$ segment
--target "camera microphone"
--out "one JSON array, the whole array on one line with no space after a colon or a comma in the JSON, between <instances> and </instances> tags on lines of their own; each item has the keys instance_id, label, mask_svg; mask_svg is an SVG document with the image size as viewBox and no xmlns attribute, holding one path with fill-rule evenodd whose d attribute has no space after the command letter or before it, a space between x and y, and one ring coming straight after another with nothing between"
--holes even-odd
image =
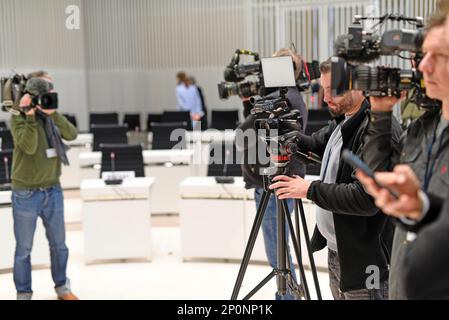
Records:
<instances>
[{"instance_id":1,"label":"camera microphone","mask_svg":"<svg viewBox=\"0 0 449 320\"><path fill-rule=\"evenodd\" d=\"M45 80L38 78L32 78L27 81L25 89L30 95L35 96L39 96L49 92L50 90L50 83Z\"/></svg>"}]
</instances>

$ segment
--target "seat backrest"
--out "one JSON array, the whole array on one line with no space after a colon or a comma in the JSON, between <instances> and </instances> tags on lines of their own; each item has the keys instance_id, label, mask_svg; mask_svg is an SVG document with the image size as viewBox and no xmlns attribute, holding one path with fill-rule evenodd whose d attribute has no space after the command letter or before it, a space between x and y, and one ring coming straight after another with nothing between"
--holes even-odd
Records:
<instances>
[{"instance_id":1,"label":"seat backrest","mask_svg":"<svg viewBox=\"0 0 449 320\"><path fill-rule=\"evenodd\" d=\"M239 110L235 110L219 111L214 110L213 112L212 110L211 128L219 130L234 129L236 129L238 125L239 121Z\"/></svg>"},{"instance_id":2,"label":"seat backrest","mask_svg":"<svg viewBox=\"0 0 449 320\"><path fill-rule=\"evenodd\" d=\"M119 124L118 113L91 113L90 116L90 127L91 129L93 125L117 125Z\"/></svg>"},{"instance_id":3,"label":"seat backrest","mask_svg":"<svg viewBox=\"0 0 449 320\"><path fill-rule=\"evenodd\" d=\"M172 150L175 146L178 148L186 149L187 146L186 135L188 124L184 122L179 123L152 123L153 132L152 149L155 150ZM177 140L171 142L172 134L176 130L180 132L173 137L173 138Z\"/></svg>"},{"instance_id":4,"label":"seat backrest","mask_svg":"<svg viewBox=\"0 0 449 320\"><path fill-rule=\"evenodd\" d=\"M100 144L127 144L128 142L127 133L128 129L126 126L114 125L95 125L92 127L93 139L93 151L100 151Z\"/></svg>"},{"instance_id":5,"label":"seat backrest","mask_svg":"<svg viewBox=\"0 0 449 320\"><path fill-rule=\"evenodd\" d=\"M0 128L1 149L2 150L10 150L14 149L14 143L12 135L10 130L5 128Z\"/></svg>"},{"instance_id":6,"label":"seat backrest","mask_svg":"<svg viewBox=\"0 0 449 320\"><path fill-rule=\"evenodd\" d=\"M141 145L112 144L102 144L100 150L102 154L101 168L100 179L103 172L120 171L134 171L136 177L145 177L144 165L143 156L143 149Z\"/></svg>"},{"instance_id":7,"label":"seat backrest","mask_svg":"<svg viewBox=\"0 0 449 320\"><path fill-rule=\"evenodd\" d=\"M161 123L163 115L162 114L158 114L150 113L147 116L147 127L146 125L147 132L152 132L152 129L151 124L154 123Z\"/></svg>"},{"instance_id":8,"label":"seat backrest","mask_svg":"<svg viewBox=\"0 0 449 320\"><path fill-rule=\"evenodd\" d=\"M140 114L125 114L124 119L124 126L125 124L128 128L128 131L133 131L140 130L141 126Z\"/></svg>"},{"instance_id":9,"label":"seat backrest","mask_svg":"<svg viewBox=\"0 0 449 320\"><path fill-rule=\"evenodd\" d=\"M237 153L236 147L234 143L218 142L214 142L209 145L209 156L210 156L207 175L210 176L220 177L225 176L237 177L242 176L242 172L241 168L242 158L243 156L241 152Z\"/></svg>"},{"instance_id":10,"label":"seat backrest","mask_svg":"<svg viewBox=\"0 0 449 320\"><path fill-rule=\"evenodd\" d=\"M190 112L186 111L167 111L163 113L162 118L162 122L165 123L175 123L186 122L188 126L188 130L192 130L192 122L190 114Z\"/></svg>"}]
</instances>

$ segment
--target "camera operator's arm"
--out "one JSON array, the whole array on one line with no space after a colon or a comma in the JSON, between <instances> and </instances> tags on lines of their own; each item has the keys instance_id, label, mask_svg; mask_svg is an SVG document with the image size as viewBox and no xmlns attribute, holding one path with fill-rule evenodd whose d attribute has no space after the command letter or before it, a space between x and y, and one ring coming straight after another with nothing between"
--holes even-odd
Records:
<instances>
[{"instance_id":1,"label":"camera operator's arm","mask_svg":"<svg viewBox=\"0 0 449 320\"><path fill-rule=\"evenodd\" d=\"M314 133L310 136L301 133L299 134L298 151L304 154L311 152L321 157L323 156L327 143L334 129L333 125L329 125L325 127ZM299 159L303 162L307 164L308 163L315 163L302 156L298 155Z\"/></svg>"},{"instance_id":2,"label":"camera operator's arm","mask_svg":"<svg viewBox=\"0 0 449 320\"><path fill-rule=\"evenodd\" d=\"M391 171L395 165L399 163L400 155L405 138L405 133L402 135L402 129L392 113L393 107L401 100L394 97L370 97L371 106L370 121L364 136L364 146L362 152L362 158L367 164L371 168L376 171Z\"/></svg>"},{"instance_id":3,"label":"camera operator's arm","mask_svg":"<svg viewBox=\"0 0 449 320\"><path fill-rule=\"evenodd\" d=\"M36 121L35 113L34 109L29 110L25 116L21 115L17 116L12 116L11 121L11 129L14 142L16 146L22 150L25 154L30 155L35 154L38 146L38 125ZM22 97L20 103L20 107L28 107L31 103L31 97L27 94Z\"/></svg>"},{"instance_id":4,"label":"camera operator's arm","mask_svg":"<svg viewBox=\"0 0 449 320\"><path fill-rule=\"evenodd\" d=\"M372 216L376 214L378 210L374 203L373 199L365 192L360 182L356 181L352 183L329 184L318 181L310 182L298 177L293 178L285 176L278 176L272 181L276 182L269 187L273 190L277 188L276 193L280 199L287 199L292 198L301 199L306 198L314 202L320 207L338 214L344 214L353 215L355 211L359 215L368 216Z\"/></svg>"},{"instance_id":5,"label":"camera operator's arm","mask_svg":"<svg viewBox=\"0 0 449 320\"><path fill-rule=\"evenodd\" d=\"M50 116L53 120L60 131L61 135L62 138L67 141L71 141L76 139L77 135L77 130L73 124L68 121L66 117L56 111L52 113L51 112Z\"/></svg>"}]
</instances>

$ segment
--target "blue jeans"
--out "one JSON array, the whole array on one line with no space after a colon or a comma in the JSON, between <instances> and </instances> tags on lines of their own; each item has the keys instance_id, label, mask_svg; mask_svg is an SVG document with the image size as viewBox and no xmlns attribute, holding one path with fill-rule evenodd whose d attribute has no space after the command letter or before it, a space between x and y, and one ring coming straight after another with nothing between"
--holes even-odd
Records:
<instances>
[{"instance_id":1,"label":"blue jeans","mask_svg":"<svg viewBox=\"0 0 449 320\"><path fill-rule=\"evenodd\" d=\"M64 206L62 190L59 185L46 189L24 190L13 190L12 195L12 200L14 224L14 232L16 240L16 246L14 262L14 281L18 294L32 294L31 263L30 255L32 250L35 231L38 217L42 218L50 248L51 262L51 272L57 293L61 296L69 290L69 281L66 276L66 272L68 257L68 249L65 242Z\"/></svg>"},{"instance_id":2,"label":"blue jeans","mask_svg":"<svg viewBox=\"0 0 449 320\"><path fill-rule=\"evenodd\" d=\"M262 228L266 252L268 260L272 268L277 268L277 212L276 197L271 194L265 213L262 224ZM259 208L264 190L261 188L255 188L255 195L256 207ZM295 269L291 255L289 245L287 245L288 250L288 258L290 265L290 269L293 277L296 281ZM276 300L295 300L294 294L293 296L289 291L284 297L280 297L276 292ZM294 199L290 199L287 201L290 212L292 212L294 205ZM287 224L286 223L287 235L287 244L288 244L289 233Z\"/></svg>"}]
</instances>

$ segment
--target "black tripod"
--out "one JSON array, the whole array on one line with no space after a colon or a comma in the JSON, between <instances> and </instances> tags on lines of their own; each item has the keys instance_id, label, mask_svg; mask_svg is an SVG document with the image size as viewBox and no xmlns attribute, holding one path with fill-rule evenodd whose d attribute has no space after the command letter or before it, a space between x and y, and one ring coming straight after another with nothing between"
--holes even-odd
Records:
<instances>
[{"instance_id":1,"label":"black tripod","mask_svg":"<svg viewBox=\"0 0 449 320\"><path fill-rule=\"evenodd\" d=\"M297 299L302 299L311 300L310 292L308 286L302 261L300 236L299 213L300 215L310 264L318 300L322 300L319 284L308 232L303 205L301 200L295 200L295 210L296 232L288 208L287 201L276 198L277 208L277 267L250 292L243 300L248 300L273 278L277 277L277 283L278 295L284 296L289 288ZM265 189L261 200L245 251L231 299L235 301L238 297L241 287L254 247L265 213L270 198L273 192L268 188L273 178L279 175L285 175L286 168L277 168L276 174L265 179ZM301 285L299 285L292 276L291 271L287 265L288 258L288 252L287 237L285 225L287 221L299 269Z\"/></svg>"}]
</instances>

